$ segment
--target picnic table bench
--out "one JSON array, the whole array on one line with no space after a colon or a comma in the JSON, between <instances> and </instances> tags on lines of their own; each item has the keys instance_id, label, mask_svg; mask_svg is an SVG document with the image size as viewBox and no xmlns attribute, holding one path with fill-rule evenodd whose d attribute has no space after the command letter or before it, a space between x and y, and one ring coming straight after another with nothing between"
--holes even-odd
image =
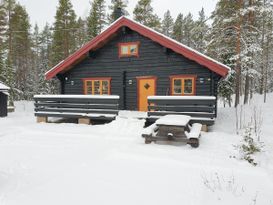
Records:
<instances>
[{"instance_id":1,"label":"picnic table bench","mask_svg":"<svg viewBox=\"0 0 273 205\"><path fill-rule=\"evenodd\" d=\"M167 141L184 142L191 145L193 147L198 147L199 145L199 139L201 132L202 124L196 123L192 124L192 126L188 125L191 119L191 117L186 115L166 115L162 117L161 117L153 124L145 129L142 135L145 139L145 144L150 144L151 142L162 141Z\"/></svg>"}]
</instances>

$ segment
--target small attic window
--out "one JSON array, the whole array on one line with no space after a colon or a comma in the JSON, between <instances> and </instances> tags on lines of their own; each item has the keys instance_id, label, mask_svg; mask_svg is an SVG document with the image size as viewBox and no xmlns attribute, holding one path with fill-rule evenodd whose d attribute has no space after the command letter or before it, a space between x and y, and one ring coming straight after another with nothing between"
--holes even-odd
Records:
<instances>
[{"instance_id":1,"label":"small attic window","mask_svg":"<svg viewBox=\"0 0 273 205\"><path fill-rule=\"evenodd\" d=\"M119 57L129 57L134 56L138 57L139 55L139 44L141 43L137 42L130 42L126 43L119 43Z\"/></svg>"}]
</instances>

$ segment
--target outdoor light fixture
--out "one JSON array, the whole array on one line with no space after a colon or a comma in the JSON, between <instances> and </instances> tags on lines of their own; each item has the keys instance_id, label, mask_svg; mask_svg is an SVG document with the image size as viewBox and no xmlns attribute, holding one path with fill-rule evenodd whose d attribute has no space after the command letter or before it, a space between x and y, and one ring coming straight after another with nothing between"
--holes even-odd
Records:
<instances>
[{"instance_id":1,"label":"outdoor light fixture","mask_svg":"<svg viewBox=\"0 0 273 205\"><path fill-rule=\"evenodd\" d=\"M133 83L132 79L131 81L130 79L128 82L129 85L132 85Z\"/></svg>"}]
</instances>

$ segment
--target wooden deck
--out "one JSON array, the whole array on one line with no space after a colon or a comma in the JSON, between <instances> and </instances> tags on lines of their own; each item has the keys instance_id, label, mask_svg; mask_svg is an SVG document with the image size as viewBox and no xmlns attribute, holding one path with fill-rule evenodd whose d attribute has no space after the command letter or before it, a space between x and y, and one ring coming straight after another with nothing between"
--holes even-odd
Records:
<instances>
[{"instance_id":1,"label":"wooden deck","mask_svg":"<svg viewBox=\"0 0 273 205\"><path fill-rule=\"evenodd\" d=\"M46 122L48 117L74 118L77 118L79 123L84 124L90 124L90 120L97 120L110 121L115 119L118 114L119 110L119 96L106 96L72 95L34 95L35 114L38 122Z\"/></svg>"},{"instance_id":2,"label":"wooden deck","mask_svg":"<svg viewBox=\"0 0 273 205\"><path fill-rule=\"evenodd\" d=\"M89 124L89 120L95 120L110 121L115 119L119 114L119 96L77 95L38 95L34 97L35 104L35 114L38 122L46 122L48 117L77 118L79 123ZM217 102L216 97L206 96L150 96L148 99L148 111L145 116L137 114L135 118L146 119L147 125L151 124L161 117L167 115L187 115L191 116L190 124L197 123L209 126L214 124L216 117L217 106L216 105ZM137 112L135 111L129 111L128 115L132 117L130 112Z\"/></svg>"},{"instance_id":3,"label":"wooden deck","mask_svg":"<svg viewBox=\"0 0 273 205\"><path fill-rule=\"evenodd\" d=\"M213 125L217 116L217 101L216 97L212 96L149 96L148 99L148 114L147 121L152 123L162 116L169 115L186 115L191 116L190 124L197 123L203 124L209 126Z\"/></svg>"}]
</instances>

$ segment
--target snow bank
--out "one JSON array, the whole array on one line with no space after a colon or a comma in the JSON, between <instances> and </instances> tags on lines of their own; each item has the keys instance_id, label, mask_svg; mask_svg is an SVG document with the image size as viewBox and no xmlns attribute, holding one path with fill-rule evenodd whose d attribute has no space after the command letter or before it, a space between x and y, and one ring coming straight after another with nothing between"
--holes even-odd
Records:
<instances>
[{"instance_id":1,"label":"snow bank","mask_svg":"<svg viewBox=\"0 0 273 205\"><path fill-rule=\"evenodd\" d=\"M273 140L272 135L273 113L273 94L268 96L268 103L262 105L259 98L254 103L262 108L263 117L262 140L265 144L264 152L259 155L259 164L256 168L246 162L233 158L236 153L234 147L240 140L235 131L235 108L219 108L217 121L208 133L202 133L200 140L200 147L196 150L185 144L168 145L155 144L145 145L144 140L141 136L145 121L136 119L132 115L127 117L125 115L108 124L91 126L68 123L64 124L44 123L40 124L36 123L33 111L33 102L24 102L16 103L16 111L5 118L0 118L0 205L49 205L102 204L137 205L141 204L160 205L170 204L175 205L187 204L198 205L208 204L213 205L239 205L244 204L269 205L273 200L272 192L273 188Z\"/></svg>"}]
</instances>

